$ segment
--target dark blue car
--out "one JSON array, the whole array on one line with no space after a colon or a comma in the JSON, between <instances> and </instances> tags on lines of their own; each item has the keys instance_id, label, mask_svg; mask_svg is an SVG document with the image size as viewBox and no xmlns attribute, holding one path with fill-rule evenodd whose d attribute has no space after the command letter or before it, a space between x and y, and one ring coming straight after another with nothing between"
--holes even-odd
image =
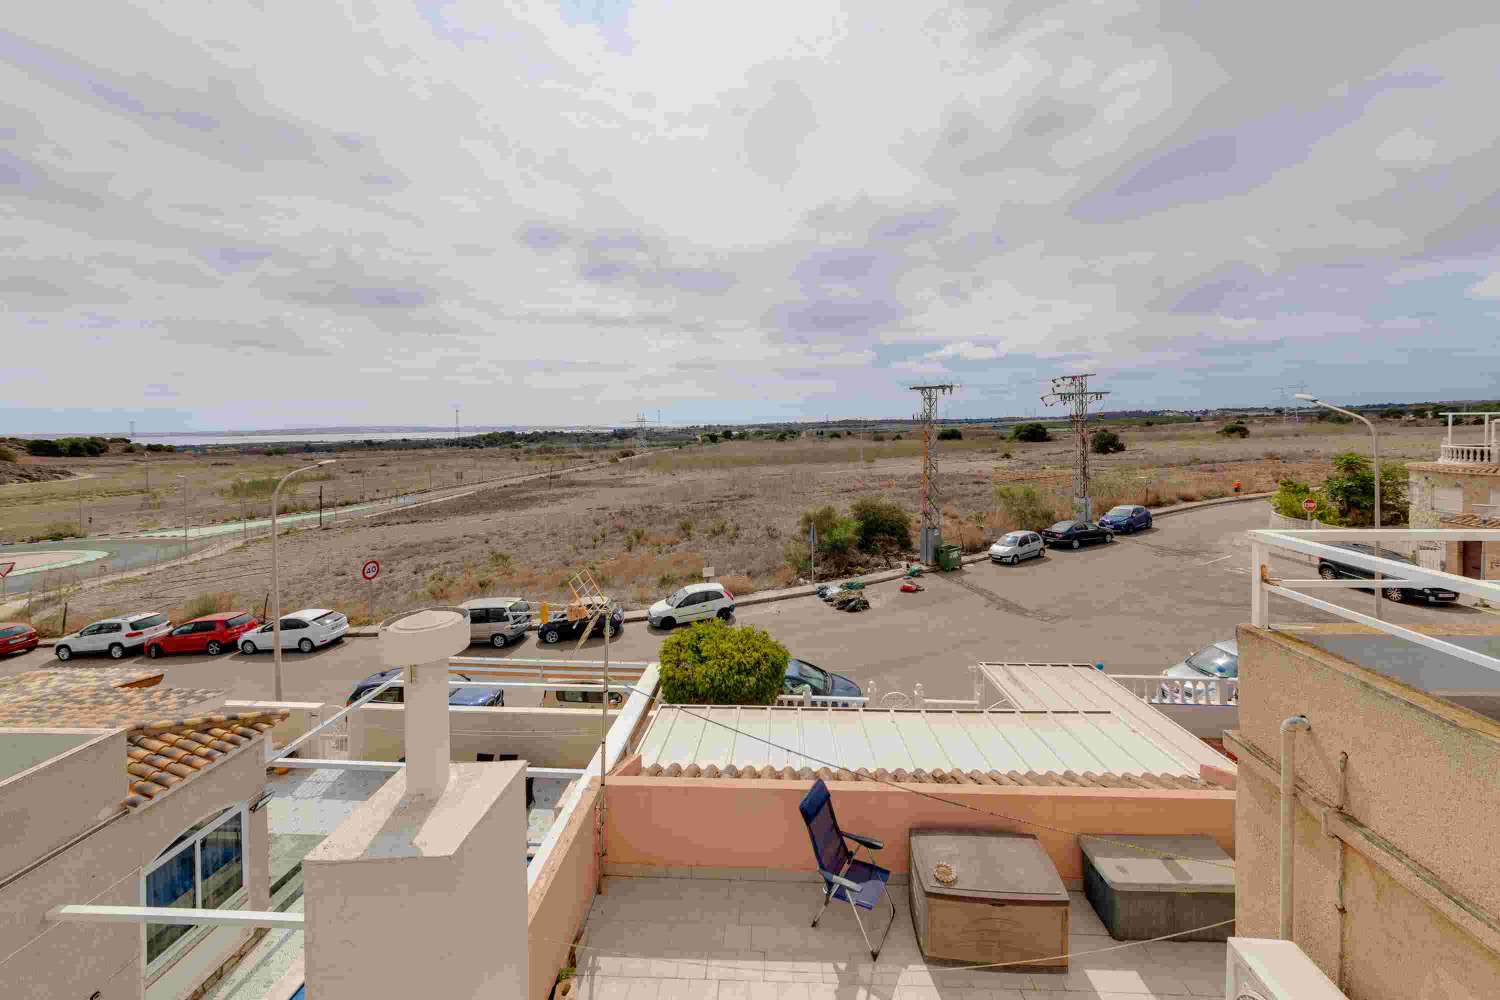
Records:
<instances>
[{"instance_id":1,"label":"dark blue car","mask_svg":"<svg viewBox=\"0 0 1500 1000\"><path fill-rule=\"evenodd\" d=\"M496 687L451 687L448 701L450 705L472 707L504 707L503 689ZM400 668L394 668L368 676L358 685L349 697L347 704L351 704L368 692L400 672ZM404 700L404 687L398 685L386 689L370 703L374 704L401 704ZM473 679L465 675L454 674L453 679L467 681Z\"/></svg>"},{"instance_id":2,"label":"dark blue car","mask_svg":"<svg viewBox=\"0 0 1500 1000\"><path fill-rule=\"evenodd\" d=\"M1099 519L1100 525L1119 533L1129 534L1152 526L1152 515L1148 508L1138 505L1120 505L1113 508Z\"/></svg>"},{"instance_id":3,"label":"dark blue car","mask_svg":"<svg viewBox=\"0 0 1500 1000\"><path fill-rule=\"evenodd\" d=\"M783 694L799 694L804 691L815 696L862 698L862 690L853 680L843 675L826 671L806 661L793 658L788 661L783 682Z\"/></svg>"}]
</instances>

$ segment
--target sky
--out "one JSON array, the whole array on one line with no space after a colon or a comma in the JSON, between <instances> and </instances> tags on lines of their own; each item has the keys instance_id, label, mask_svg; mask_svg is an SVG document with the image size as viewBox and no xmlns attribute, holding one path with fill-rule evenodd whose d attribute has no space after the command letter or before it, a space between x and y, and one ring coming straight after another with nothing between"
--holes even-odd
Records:
<instances>
[{"instance_id":1,"label":"sky","mask_svg":"<svg viewBox=\"0 0 1500 1000\"><path fill-rule=\"evenodd\" d=\"M1094 371L1112 409L1278 404L1287 385L1348 402L1494 397L1500 300L1500 28L1480 5L1359 3L931 2L556 0L201 4L54 0L9 11L0 41L0 433L118 429L153 431L449 423L456 405L465 424L608 424L658 412L666 423L911 416L914 382L955 381L944 417L1038 413L1051 375Z\"/></svg>"}]
</instances>

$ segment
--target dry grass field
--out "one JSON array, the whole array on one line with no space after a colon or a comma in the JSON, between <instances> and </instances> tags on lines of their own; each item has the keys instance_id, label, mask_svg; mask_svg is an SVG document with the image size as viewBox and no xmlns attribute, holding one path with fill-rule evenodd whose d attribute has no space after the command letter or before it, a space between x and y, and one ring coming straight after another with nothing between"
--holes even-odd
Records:
<instances>
[{"instance_id":1,"label":"dry grass field","mask_svg":"<svg viewBox=\"0 0 1500 1000\"><path fill-rule=\"evenodd\" d=\"M827 504L844 511L859 496L885 496L916 512L919 484L918 443L908 431L904 440L842 439L749 440L662 450L598 469L503 487L483 488L458 499L288 533L281 548L283 607L338 607L358 623L424 603L454 603L478 595L518 594L538 599L564 597L570 572L585 566L627 607L641 607L712 567L734 592L787 585L796 579L786 551L806 545L797 521L805 510ZM1229 495L1238 480L1244 493L1270 490L1281 477L1321 480L1334 453L1368 449L1368 434L1361 425L1252 423L1248 439L1224 438L1212 423L1119 427L1126 452L1092 457L1096 510L1127 501L1154 506ZM986 428L965 427L963 440L940 443L944 536L975 552L1011 526L993 498L996 484L1033 486L1060 516L1066 513L1074 453L1068 440L1018 444ZM263 608L269 589L269 543L263 538L207 562L162 570L146 578L70 594L70 624L125 608L160 607L179 619L214 609ZM295 500L315 504L319 484L329 505L428 486L448 485L544 468L539 462L598 460L599 452L514 458L511 452L429 451L355 454L331 467L331 478L303 484ZM140 463L64 460L95 479L30 485L21 504L5 495L0 530L13 539L39 525L76 515L76 493L96 512L95 530L135 530L172 522L172 493L156 497L166 509L152 507ZM205 496L199 517L239 518L233 484L291 469L296 457L239 459L224 467L209 458L151 457L153 485L187 474L190 494ZM1382 455L1389 461L1434 459L1442 433L1435 425L1382 424ZM357 574L364 559L379 559L384 571L372 586ZM34 611L40 625L54 624L55 606Z\"/></svg>"}]
</instances>

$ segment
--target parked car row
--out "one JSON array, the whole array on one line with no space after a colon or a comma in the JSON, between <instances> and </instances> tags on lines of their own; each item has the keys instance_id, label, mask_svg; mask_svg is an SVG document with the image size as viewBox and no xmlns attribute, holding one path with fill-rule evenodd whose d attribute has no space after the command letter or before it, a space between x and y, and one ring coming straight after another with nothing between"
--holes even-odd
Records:
<instances>
[{"instance_id":1,"label":"parked car row","mask_svg":"<svg viewBox=\"0 0 1500 1000\"><path fill-rule=\"evenodd\" d=\"M1014 531L1006 534L991 546L989 553L992 562L1014 565L1027 559L1041 557L1047 547L1065 547L1077 549L1086 544L1111 542L1117 533L1129 534L1152 527L1152 515L1148 508L1138 505L1120 505L1113 508L1100 518L1097 523L1079 519L1060 520L1042 531Z\"/></svg>"}]
</instances>

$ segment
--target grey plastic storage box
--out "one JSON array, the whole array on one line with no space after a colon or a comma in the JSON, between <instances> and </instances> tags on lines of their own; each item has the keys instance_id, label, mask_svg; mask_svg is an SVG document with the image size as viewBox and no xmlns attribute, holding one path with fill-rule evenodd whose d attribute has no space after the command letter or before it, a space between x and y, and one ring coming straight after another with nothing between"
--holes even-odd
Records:
<instances>
[{"instance_id":1,"label":"grey plastic storage box","mask_svg":"<svg viewBox=\"0 0 1500 1000\"><path fill-rule=\"evenodd\" d=\"M1080 835L1079 842L1083 853L1085 894L1108 931L1117 940L1145 940L1231 920L1235 917L1233 860L1209 836L1182 836ZM1233 923L1173 938L1184 941L1225 941L1233 934Z\"/></svg>"}]
</instances>

